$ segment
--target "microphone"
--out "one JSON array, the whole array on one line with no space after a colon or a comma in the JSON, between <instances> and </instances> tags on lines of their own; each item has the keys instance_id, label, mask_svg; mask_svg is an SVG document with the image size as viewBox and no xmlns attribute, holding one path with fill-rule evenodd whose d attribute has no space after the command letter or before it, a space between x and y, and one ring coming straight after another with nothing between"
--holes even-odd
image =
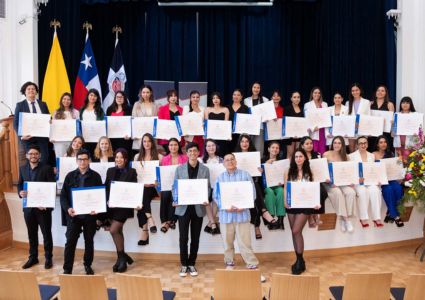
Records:
<instances>
[{"instance_id":1,"label":"microphone","mask_svg":"<svg viewBox=\"0 0 425 300\"><path fill-rule=\"evenodd\" d=\"M14 115L12 111L12 110L9 105L7 105L4 101L0 101L1 105L2 104L9 109L10 113L10 116L13 116Z\"/></svg>"}]
</instances>

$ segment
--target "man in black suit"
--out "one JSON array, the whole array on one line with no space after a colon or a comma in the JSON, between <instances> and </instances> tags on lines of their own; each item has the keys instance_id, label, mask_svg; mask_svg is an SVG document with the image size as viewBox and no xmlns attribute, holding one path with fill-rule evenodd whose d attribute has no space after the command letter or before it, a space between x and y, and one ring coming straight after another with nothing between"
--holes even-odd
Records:
<instances>
[{"instance_id":1,"label":"man in black suit","mask_svg":"<svg viewBox=\"0 0 425 300\"><path fill-rule=\"evenodd\" d=\"M67 240L65 245L64 256L64 274L72 274L76 246L81 232L83 233L85 243L84 262L85 270L87 275L93 275L94 272L91 266L93 261L94 252L93 239L96 232L96 212L89 214L79 215L75 215L75 211L72 207L72 198L71 189L74 188L84 187L101 186L102 182L101 176L96 172L89 168L90 158L90 152L85 149L80 149L76 156L78 167L77 169L67 174L64 181L60 198L62 210L66 211L67 217L67 227L66 236Z\"/></svg>"},{"instance_id":2,"label":"man in black suit","mask_svg":"<svg viewBox=\"0 0 425 300\"><path fill-rule=\"evenodd\" d=\"M49 269L53 267L52 256L53 245L51 228L52 224L52 208L45 208L41 207L37 208L25 207L23 209L25 221L27 227L30 250L29 248L29 260L21 267L25 269L29 268L38 263L38 247L39 243L38 238L38 227L40 227L43 236L45 255L45 269ZM40 148L36 145L29 145L26 154L27 162L24 166L20 167L18 187L18 193L19 197L23 198L27 197L27 191L23 190L24 182L32 181L33 182L55 182L55 177L51 167L40 163Z\"/></svg>"},{"instance_id":3,"label":"man in black suit","mask_svg":"<svg viewBox=\"0 0 425 300\"><path fill-rule=\"evenodd\" d=\"M26 82L21 88L20 93L26 97L26 99L22 101L17 103L15 110L14 121L14 129L18 135L19 119L19 113L22 112L27 113L50 114L46 103L36 98L39 90L36 84L32 82ZM32 137L28 135L24 136L19 136L22 145L26 153L27 153L29 145L39 145L41 152L41 162L48 163L48 157L49 159L48 150L48 138L42 137Z\"/></svg>"}]
</instances>

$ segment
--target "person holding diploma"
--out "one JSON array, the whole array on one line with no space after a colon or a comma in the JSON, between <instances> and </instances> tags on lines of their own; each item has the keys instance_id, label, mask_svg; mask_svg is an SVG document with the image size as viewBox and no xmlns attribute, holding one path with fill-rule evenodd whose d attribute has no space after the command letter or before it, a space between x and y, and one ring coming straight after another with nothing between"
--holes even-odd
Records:
<instances>
[{"instance_id":1,"label":"person holding diploma","mask_svg":"<svg viewBox=\"0 0 425 300\"><path fill-rule=\"evenodd\" d=\"M139 227L142 229L142 236L138 242L138 245L145 245L149 244L149 229L151 233L157 233L157 228L155 222L152 215L151 206L151 202L158 194L154 184L145 184L144 188L143 199L143 206L141 210L138 210L137 215ZM156 144L152 135L146 132L142 138L141 147L139 153L134 156L134 161L140 161L142 165L146 161L157 161L162 159L162 155L158 153L157 149Z\"/></svg>"},{"instance_id":2,"label":"person holding diploma","mask_svg":"<svg viewBox=\"0 0 425 300\"><path fill-rule=\"evenodd\" d=\"M126 95L124 91L116 91L113 102L107 109L106 114L108 116L131 116L131 108L128 104L128 100ZM125 148L130 154L132 142L131 140L131 136L126 136L122 138L111 138L112 149Z\"/></svg>"},{"instance_id":3,"label":"person holding diploma","mask_svg":"<svg viewBox=\"0 0 425 300\"><path fill-rule=\"evenodd\" d=\"M284 108L284 116L289 117L304 117L304 112L303 108L300 103L301 103L301 96L299 92L298 91L294 91L291 95L291 104L288 106ZM290 159L295 150L299 147L299 138L289 138L291 139L287 139L287 159Z\"/></svg>"},{"instance_id":4,"label":"person holding diploma","mask_svg":"<svg viewBox=\"0 0 425 300\"><path fill-rule=\"evenodd\" d=\"M339 92L335 92L334 95L333 99L334 105L330 106L330 110L331 116L347 116L348 114L348 109L346 106L342 104L343 102L343 98L341 93ZM333 140L333 136L331 132L331 128L326 128L326 132L327 142L326 141L327 147L331 145ZM348 144L348 138L345 143L346 144Z\"/></svg>"},{"instance_id":5,"label":"person holding diploma","mask_svg":"<svg viewBox=\"0 0 425 300\"><path fill-rule=\"evenodd\" d=\"M336 204L336 211L340 221L340 228L342 232L354 232L354 227L351 221L350 222L350 217L354 217L354 206L356 198L356 193L353 186L340 186L338 187L330 183L325 185L328 195L331 202ZM348 157L346 151L346 146L344 138L341 136L334 137L330 146L330 150L324 153L324 158L326 158L329 163L335 162L348 161Z\"/></svg>"},{"instance_id":6,"label":"person holding diploma","mask_svg":"<svg viewBox=\"0 0 425 300\"><path fill-rule=\"evenodd\" d=\"M173 203L172 192L170 191L161 191L160 196L160 217L162 225L161 232L166 233L170 228L175 230L177 218L175 216L175 209L172 203ZM160 166L179 165L186 163L188 159L187 155L183 154L179 142L176 138L171 138L168 143L168 146L170 153L162 158L160 162Z\"/></svg>"},{"instance_id":7,"label":"person holding diploma","mask_svg":"<svg viewBox=\"0 0 425 300\"><path fill-rule=\"evenodd\" d=\"M127 219L134 217L134 209L130 208L119 208L109 207L108 211L108 215L111 220L111 223L109 231L116 247L117 255L117 260L113 267L113 272L117 272L121 273L127 271L127 263L132 265L133 260L124 250L124 242L123 227ZM115 162L115 167L108 169L105 182L107 201L109 201L110 190L112 181L137 182L137 174L135 169L129 167L128 154L127 150L123 148L119 148L114 152Z\"/></svg>"},{"instance_id":8,"label":"person holding diploma","mask_svg":"<svg viewBox=\"0 0 425 300\"><path fill-rule=\"evenodd\" d=\"M232 98L232 104L228 106L229 112L229 120L231 120L233 125L235 121L235 113L240 114L238 113L245 114L249 114L250 112L248 106L245 105L242 101L243 97L243 93L240 89L236 89L233 91ZM237 142L239 138L239 134L232 133L232 139L229 146L230 151L231 151L236 148Z\"/></svg>"},{"instance_id":9,"label":"person holding diploma","mask_svg":"<svg viewBox=\"0 0 425 300\"><path fill-rule=\"evenodd\" d=\"M230 113L228 108L222 105L222 98L219 92L213 92L211 95L211 106L206 108L204 114L204 118L207 120L229 120L229 115ZM218 150L219 156L223 156L223 155L231 152L228 146L229 142L221 140L217 140L216 143L218 146Z\"/></svg>"},{"instance_id":10,"label":"person holding diploma","mask_svg":"<svg viewBox=\"0 0 425 300\"><path fill-rule=\"evenodd\" d=\"M38 238L38 230L39 226L43 236L45 256L45 269L51 269L53 265L52 258L53 243L51 230L52 224L52 208L38 207L24 207L23 210L24 217L27 228L29 244L29 260L21 267L24 269L30 268L34 265L39 263L38 256L38 247L39 243ZM26 154L27 163L19 169L18 194L20 198L26 198L28 194L24 189L24 182L55 182L55 176L51 167L40 162L41 151L39 145L29 145Z\"/></svg>"},{"instance_id":11,"label":"person holding diploma","mask_svg":"<svg viewBox=\"0 0 425 300\"><path fill-rule=\"evenodd\" d=\"M381 187L384 200L387 206L387 211L386 216L384 220L385 223L395 223L397 227L403 227L404 225L403 221L401 220L399 212L397 208L403 195L403 188L401 184L396 180L390 180L387 185L382 185ZM374 154L376 160L395 157L393 152L389 148L389 144L386 136L382 135L377 138L376 151L372 153Z\"/></svg>"},{"instance_id":12,"label":"person holding diploma","mask_svg":"<svg viewBox=\"0 0 425 300\"><path fill-rule=\"evenodd\" d=\"M69 145L66 151L65 157L76 157L76 155L81 148L84 148L85 142L84 138L81 136L75 136Z\"/></svg>"},{"instance_id":13,"label":"person holding diploma","mask_svg":"<svg viewBox=\"0 0 425 300\"><path fill-rule=\"evenodd\" d=\"M407 158L411 151L409 147L413 146L415 142L414 140L414 136L399 135L395 135L394 138L393 145L396 150L397 155L401 157L402 157L403 163L407 163ZM400 101L399 109L399 113L404 113L402 114L416 112L413 102L411 98L412 97L405 96L407 97L403 97ZM394 132L393 135L395 134Z\"/></svg>"},{"instance_id":14,"label":"person holding diploma","mask_svg":"<svg viewBox=\"0 0 425 300\"><path fill-rule=\"evenodd\" d=\"M60 199L62 209L67 212L67 221L66 242L64 252L64 264L63 266L64 274L72 274L76 246L81 232L83 232L85 245L84 258L84 264L86 275L93 275L94 272L91 266L93 261L94 252L93 239L96 232L96 212L92 212L91 214L75 215L75 211L72 207L72 194L71 189L74 188L101 186L102 182L101 176L96 172L89 168L90 160L90 152L85 149L80 149L76 157L78 168L66 175L61 192Z\"/></svg>"},{"instance_id":15,"label":"person holding diploma","mask_svg":"<svg viewBox=\"0 0 425 300\"><path fill-rule=\"evenodd\" d=\"M323 101L322 92L319 87L315 87L311 90L310 97L310 101L304 104L304 109L305 115L308 110L328 107L327 103ZM317 153L323 154L326 150L326 143L325 128L318 128L316 127L310 130L313 141L314 151L319 152Z\"/></svg>"},{"instance_id":16,"label":"person holding diploma","mask_svg":"<svg viewBox=\"0 0 425 300\"><path fill-rule=\"evenodd\" d=\"M280 91L276 89L276 90L273 91L271 99L273 101L276 113L277 119L274 120L275 122L278 119L282 119L284 114L284 109L280 104L282 99ZM280 147L281 155L282 157L286 157L286 155L285 151L287 150L286 147L288 141L285 139L283 140L278 140Z\"/></svg>"},{"instance_id":17,"label":"person holding diploma","mask_svg":"<svg viewBox=\"0 0 425 300\"><path fill-rule=\"evenodd\" d=\"M22 101L17 103L15 109L13 125L16 132L18 134L19 123L20 113L50 114L47 104L41 100L35 98L39 91L38 86L34 83L28 81L22 85L20 90L21 94L25 96L26 99ZM38 145L40 148L40 162L44 163L48 163L49 161L48 138L44 137L33 137L29 135L24 136L20 136L18 137L23 148L25 153L27 153L30 145Z\"/></svg>"},{"instance_id":18,"label":"person holding diploma","mask_svg":"<svg viewBox=\"0 0 425 300\"><path fill-rule=\"evenodd\" d=\"M208 195L211 195L209 169L198 161L199 152L199 147L197 143L193 142L189 142L186 146L186 151L188 158L188 162L177 167L175 174L172 195L173 193L173 206L175 206L175 213L178 217L179 231L180 259L181 264L180 277L186 277L188 271L191 276L197 276L198 274L195 266L199 244L199 239L202 227L203 218L206 214L205 206L207 206L209 202L206 202L202 205L178 205L178 194L177 185L179 179L208 179ZM190 256L188 253L189 229L190 231Z\"/></svg>"},{"instance_id":19,"label":"person holding diploma","mask_svg":"<svg viewBox=\"0 0 425 300\"><path fill-rule=\"evenodd\" d=\"M194 90L190 92L190 102L188 106L184 106L183 109L183 115L193 112L193 113L197 113L204 121L205 109L205 108L199 105L200 99L200 92L196 90ZM197 143L201 151L199 153L201 157L203 154L204 141L203 136L188 136L185 141L192 141Z\"/></svg>"},{"instance_id":20,"label":"person holding diploma","mask_svg":"<svg viewBox=\"0 0 425 300\"><path fill-rule=\"evenodd\" d=\"M287 198L286 189L288 181L301 182L305 181L309 182L313 181L313 177L307 155L304 149L300 148L293 153L291 158L289 170L285 175L284 192L286 210L291 229L294 248L296 256L296 262L291 267L292 274L299 275L306 270L304 258L303 260L304 242L302 232L307 222L309 215L314 214L321 207L311 208L292 208L288 205Z\"/></svg>"},{"instance_id":21,"label":"person holding diploma","mask_svg":"<svg viewBox=\"0 0 425 300\"><path fill-rule=\"evenodd\" d=\"M94 150L94 156L92 162L114 162L114 158L112 144L109 138L105 136L101 136L103 137L100 137L98 142Z\"/></svg>"},{"instance_id":22,"label":"person holding diploma","mask_svg":"<svg viewBox=\"0 0 425 300\"><path fill-rule=\"evenodd\" d=\"M369 219L368 211L369 201L371 205L372 217L373 222L376 227L382 227L384 226L381 220L381 189L376 185L370 185L366 186L361 184L364 180L364 178L360 178L359 183L355 188L358 198L358 202L359 216L360 222L363 228L369 227L368 219ZM350 160L350 161L363 162L375 162L375 156L371 153L367 151L368 146L368 142L367 137L361 136L357 138L357 144L358 150L348 155Z\"/></svg>"}]
</instances>

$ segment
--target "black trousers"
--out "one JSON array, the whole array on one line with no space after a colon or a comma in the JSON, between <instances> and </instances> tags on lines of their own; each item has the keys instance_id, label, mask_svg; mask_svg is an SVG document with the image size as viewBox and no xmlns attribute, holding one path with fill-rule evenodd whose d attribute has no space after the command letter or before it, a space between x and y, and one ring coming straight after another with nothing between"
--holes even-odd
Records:
<instances>
[{"instance_id":1,"label":"black trousers","mask_svg":"<svg viewBox=\"0 0 425 300\"><path fill-rule=\"evenodd\" d=\"M84 239L85 243L84 260L84 265L91 266L93 259L94 254L93 239L96 232L96 218L92 216L77 216L75 217L68 217L66 236L67 240L65 245L64 256L64 262L63 269L67 271L72 271L73 267L76 246L81 232L83 232Z\"/></svg>"},{"instance_id":2,"label":"black trousers","mask_svg":"<svg viewBox=\"0 0 425 300\"><path fill-rule=\"evenodd\" d=\"M262 192L263 190L260 185L259 180L260 177L254 177L253 179L256 191L256 197L254 203L254 208L250 208L250 214L251 218L250 223L254 225L255 227L259 227L261 222L261 218L263 211L265 208L264 198Z\"/></svg>"},{"instance_id":3,"label":"black trousers","mask_svg":"<svg viewBox=\"0 0 425 300\"><path fill-rule=\"evenodd\" d=\"M52 227L52 209L40 210L37 208L23 208L24 217L27 228L29 243L29 257L34 259L38 258L38 247L39 243L38 236L38 227L40 227L43 237L45 256L46 260L52 258L53 243L51 227Z\"/></svg>"},{"instance_id":4,"label":"black trousers","mask_svg":"<svg viewBox=\"0 0 425 300\"><path fill-rule=\"evenodd\" d=\"M179 232L180 259L182 266L194 266L196 262L197 255L199 246L199 240L203 221L203 217L198 217L196 213L195 206L189 205L184 215L182 216L178 216ZM190 235L191 239L190 244L190 256L188 253L189 230L190 228Z\"/></svg>"},{"instance_id":5,"label":"black trousers","mask_svg":"<svg viewBox=\"0 0 425 300\"><path fill-rule=\"evenodd\" d=\"M160 215L161 223L167 222L170 221L177 221L177 217L175 215L175 209L172 205L173 200L171 191L163 191L161 192L160 201Z\"/></svg>"},{"instance_id":6,"label":"black trousers","mask_svg":"<svg viewBox=\"0 0 425 300\"><path fill-rule=\"evenodd\" d=\"M142 209L137 212L138 223L140 228L141 228L147 223L147 219L146 214L147 213L151 214L151 203L152 199L158 195L156 189L153 187L146 187L144 188L143 199L143 205Z\"/></svg>"}]
</instances>

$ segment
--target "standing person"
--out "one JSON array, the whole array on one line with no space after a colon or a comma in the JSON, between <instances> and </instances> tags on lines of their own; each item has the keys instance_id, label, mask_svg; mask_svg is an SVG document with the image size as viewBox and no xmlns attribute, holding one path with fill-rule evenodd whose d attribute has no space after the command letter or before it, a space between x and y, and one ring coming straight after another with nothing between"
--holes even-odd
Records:
<instances>
[{"instance_id":1,"label":"standing person","mask_svg":"<svg viewBox=\"0 0 425 300\"><path fill-rule=\"evenodd\" d=\"M85 245L84 258L84 264L86 275L93 275L94 272L91 266L93 261L94 252L93 239L96 232L96 211L90 214L76 215L74 209L71 207L72 203L72 197L71 188L102 186L102 180L99 174L89 168L90 158L90 152L85 149L80 149L76 157L78 168L71 172L69 172L65 178L61 192L60 199L62 209L67 212L67 221L66 242L64 252L64 264L63 266L64 274L72 274L76 246L81 232L83 232Z\"/></svg>"},{"instance_id":2,"label":"standing person","mask_svg":"<svg viewBox=\"0 0 425 300\"><path fill-rule=\"evenodd\" d=\"M296 256L296 262L291 267L292 274L298 275L304 272L306 268L304 258L303 260L304 244L304 240L302 232L307 222L309 214L314 214L319 207L315 209L309 208L291 208L287 203L287 181L298 182L302 182L306 181L309 182L313 181L313 176L310 167L306 152L301 147L292 154L289 170L285 175L284 192L286 210L291 229L294 248Z\"/></svg>"},{"instance_id":3,"label":"standing person","mask_svg":"<svg viewBox=\"0 0 425 300\"><path fill-rule=\"evenodd\" d=\"M310 101L304 104L304 113L307 114L307 111L320 108L324 108L328 107L327 103L323 101L322 92L319 87L313 87L310 93ZM318 128L316 127L311 130L311 136L313 140L313 144L314 150L322 155L326 150L326 141L325 128Z\"/></svg>"},{"instance_id":4,"label":"standing person","mask_svg":"<svg viewBox=\"0 0 425 300\"><path fill-rule=\"evenodd\" d=\"M330 110L331 116L347 116L348 114L348 107L347 107L341 103L343 103L343 98L341 93L335 91L333 99L334 105L330 106ZM332 129L331 126L330 128L326 128L326 135L327 139L326 141L326 145L329 146L332 144L333 137L331 129ZM348 139L345 139L345 145L349 144L348 143Z\"/></svg>"},{"instance_id":5,"label":"standing person","mask_svg":"<svg viewBox=\"0 0 425 300\"><path fill-rule=\"evenodd\" d=\"M117 91L114 96L113 103L107 108L106 115L109 116L131 116L131 108L128 104L128 100L126 95L124 91ZM127 150L128 153L131 153L131 147L132 143L131 136L126 135L122 138L111 138L111 143L113 149L123 148Z\"/></svg>"},{"instance_id":6,"label":"standing person","mask_svg":"<svg viewBox=\"0 0 425 300\"><path fill-rule=\"evenodd\" d=\"M301 105L301 96L299 92L298 91L294 91L291 95L291 104L288 106L284 108L284 116L287 117L304 117L304 111L302 106ZM293 138L287 139L287 159L291 158L294 152L299 146L300 137L298 138Z\"/></svg>"},{"instance_id":7,"label":"standing person","mask_svg":"<svg viewBox=\"0 0 425 300\"><path fill-rule=\"evenodd\" d=\"M250 108L259 104L261 104L269 101L269 99L263 96L262 95L261 90L261 86L259 82L254 82L252 85L251 90L252 94L251 96L244 99L244 102L246 106ZM253 136L253 141L256 148L263 156L264 148L264 141L263 126L261 123L261 126L260 135L256 136Z\"/></svg>"},{"instance_id":8,"label":"standing person","mask_svg":"<svg viewBox=\"0 0 425 300\"><path fill-rule=\"evenodd\" d=\"M200 99L200 92L195 90L194 90L190 92L190 102L188 106L184 106L183 109L183 115L190 113L194 113L198 114L201 118L203 120L204 120L205 110L205 108L199 105ZM199 151L201 157L203 155L204 141L203 136L189 136L185 137L186 141L191 141L196 142L201 150L200 153Z\"/></svg>"},{"instance_id":9,"label":"standing person","mask_svg":"<svg viewBox=\"0 0 425 300\"><path fill-rule=\"evenodd\" d=\"M232 104L228 106L229 112L229 120L231 120L233 125L235 121L235 114L249 114L250 112L248 106L247 106L242 102L243 96L242 92L240 89L236 89L233 91L232 98ZM235 149L240 135L238 134L234 134L233 132L232 136L232 140L230 142L229 148L227 151L230 153Z\"/></svg>"},{"instance_id":10,"label":"standing person","mask_svg":"<svg viewBox=\"0 0 425 300\"><path fill-rule=\"evenodd\" d=\"M273 101L277 117L278 118L272 121L278 121L276 120L278 119L282 119L284 114L284 108L280 105L282 98L280 91L276 89L276 90L273 91L271 99ZM279 155L283 157L286 157L286 151L287 151L286 147L288 143L289 142L285 139L283 139L278 140L281 153ZM267 155L266 151L264 154ZM271 144L268 144L268 148L269 146Z\"/></svg>"},{"instance_id":11,"label":"standing person","mask_svg":"<svg viewBox=\"0 0 425 300\"><path fill-rule=\"evenodd\" d=\"M237 162L234 154L227 154L224 158L224 166L227 170L218 176L215 185L213 197L219 209L219 215L220 225L222 223L221 232L224 248L224 263L228 269L233 269L235 265L234 257L235 253L234 242L236 237L240 253L248 269L258 269L259 261L255 255L251 245L250 218L250 209L240 209L236 207L232 207L231 209L221 209L221 199L219 185L222 182L231 182L250 181L253 189L253 195L256 196L256 189L252 178L248 172L241 170L237 168ZM261 281L264 282L265 278L261 274Z\"/></svg>"},{"instance_id":12,"label":"standing person","mask_svg":"<svg viewBox=\"0 0 425 300\"><path fill-rule=\"evenodd\" d=\"M18 135L19 120L21 112L26 113L50 114L49 110L46 103L36 98L39 91L38 87L35 83L31 82L27 82L22 85L20 91L22 95L24 95L26 99L16 104L14 116L14 121L13 125L16 132ZM40 162L45 163L49 163L48 138L38 137L33 137L29 135L19 136L18 137L25 153L27 153L30 145L38 145L40 149Z\"/></svg>"},{"instance_id":13,"label":"standing person","mask_svg":"<svg viewBox=\"0 0 425 300\"><path fill-rule=\"evenodd\" d=\"M117 260L113 267L113 272L125 272L127 269L127 263L132 265L133 260L124 250L124 242L123 227L127 219L134 217L134 209L130 208L116 208L109 206L108 213L111 223L109 231L116 247L117 255ZM111 187L111 182L116 181L137 183L137 174L135 169L129 167L128 154L127 150L123 148L119 148L114 152L115 163L115 167L108 168L105 182L107 199L109 204L110 191Z\"/></svg>"},{"instance_id":14,"label":"standing person","mask_svg":"<svg viewBox=\"0 0 425 300\"><path fill-rule=\"evenodd\" d=\"M100 137L98 142L94 150L93 160L91 161L96 162L114 162L113 150L112 145L110 139L105 136L101 136L103 137Z\"/></svg>"},{"instance_id":15,"label":"standing person","mask_svg":"<svg viewBox=\"0 0 425 300\"><path fill-rule=\"evenodd\" d=\"M396 135L393 133L395 135L394 138L393 145L396 150L397 156L402 157L403 164L407 162L407 158L411 151L409 148L415 144L414 136ZM401 99L399 107L399 113L405 114L417 112L416 111L411 97L406 96Z\"/></svg>"},{"instance_id":16,"label":"standing person","mask_svg":"<svg viewBox=\"0 0 425 300\"><path fill-rule=\"evenodd\" d=\"M178 200L177 181L180 179L207 179L208 196L211 192L209 178L210 178L209 169L198 161L199 152L199 147L197 143L193 142L189 142L186 146L186 151L188 158L188 162L177 167L173 186L173 204L176 208L174 213L178 216L179 232L180 258L181 266L179 277L186 277L188 271L191 276L197 276L198 274L195 266L199 245L199 239L202 227L203 218L206 213L205 206L209 204L206 202L202 205L178 205ZM189 229L190 231L190 256L188 253Z\"/></svg>"},{"instance_id":17,"label":"standing person","mask_svg":"<svg viewBox=\"0 0 425 300\"><path fill-rule=\"evenodd\" d=\"M59 103L59 108L53 114L53 120L66 120L79 119L79 111L73 107L72 95L66 91L61 97ZM61 157L65 156L68 145L69 142L61 142L50 140L53 144L56 157Z\"/></svg>"},{"instance_id":18,"label":"standing person","mask_svg":"<svg viewBox=\"0 0 425 300\"><path fill-rule=\"evenodd\" d=\"M38 207L24 207L23 209L24 217L27 228L29 244L29 260L21 267L24 269L30 268L34 265L39 263L38 256L38 247L39 243L38 238L38 228L39 226L43 236L45 256L45 269L51 269L53 265L52 259L53 253L52 254L53 246L52 233L51 229L52 225L52 208ZM55 182L55 178L53 170L50 166L42 164L40 160L41 151L39 145L28 145L26 155L27 163L19 169L18 194L20 198L26 198L28 194L23 188L25 182Z\"/></svg>"}]
</instances>

